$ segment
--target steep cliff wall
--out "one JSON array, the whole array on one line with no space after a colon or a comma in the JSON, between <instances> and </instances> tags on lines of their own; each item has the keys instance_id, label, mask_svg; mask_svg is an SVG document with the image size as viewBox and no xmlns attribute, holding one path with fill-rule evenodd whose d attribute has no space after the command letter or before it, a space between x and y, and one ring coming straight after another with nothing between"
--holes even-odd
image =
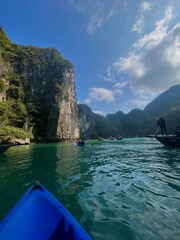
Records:
<instances>
[{"instance_id":1,"label":"steep cliff wall","mask_svg":"<svg viewBox=\"0 0 180 240\"><path fill-rule=\"evenodd\" d=\"M81 137L86 139L87 138L92 138L92 133L94 129L93 129L95 125L95 118L96 118L94 113L92 112L91 108L84 104L79 104L78 107L79 122L80 128L80 135Z\"/></svg>"},{"instance_id":2,"label":"steep cliff wall","mask_svg":"<svg viewBox=\"0 0 180 240\"><path fill-rule=\"evenodd\" d=\"M6 99L6 93L5 89L6 81L2 76L0 79L0 102L5 101ZM6 68L1 58L1 54L0 56L0 76L1 76L5 73L6 69Z\"/></svg>"},{"instance_id":3,"label":"steep cliff wall","mask_svg":"<svg viewBox=\"0 0 180 240\"><path fill-rule=\"evenodd\" d=\"M10 125L18 125L18 127L26 126L26 128L33 127L33 133L35 138L40 138L45 140L49 139L54 140L62 138L79 138L79 131L78 112L74 76L74 68L72 64L63 58L57 50L50 48L45 49L28 46L27 47L14 44L9 40L1 27L0 32L0 102L10 101L14 103L20 103L21 107L24 107L24 114L21 118L21 122L15 121ZM9 120L7 124L11 124Z\"/></svg>"},{"instance_id":4,"label":"steep cliff wall","mask_svg":"<svg viewBox=\"0 0 180 240\"><path fill-rule=\"evenodd\" d=\"M68 138L72 138L72 133L73 135L74 136L79 137L79 129L78 110L76 98L76 95L74 81L74 70L71 68L66 68L63 73L63 79L65 80L63 86L64 90L57 100L59 104L58 105L59 115L57 129L57 134L60 138L64 138L64 137Z\"/></svg>"}]
</instances>

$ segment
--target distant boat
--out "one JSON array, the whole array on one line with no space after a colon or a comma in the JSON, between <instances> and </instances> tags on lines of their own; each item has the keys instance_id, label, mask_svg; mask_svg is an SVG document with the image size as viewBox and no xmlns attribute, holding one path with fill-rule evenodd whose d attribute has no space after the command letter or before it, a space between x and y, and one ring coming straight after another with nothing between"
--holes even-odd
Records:
<instances>
[{"instance_id":1,"label":"distant boat","mask_svg":"<svg viewBox=\"0 0 180 240\"><path fill-rule=\"evenodd\" d=\"M180 148L180 138L178 135L178 137L175 135L166 135L168 136L164 135L147 135L147 137L154 138L155 138L164 145L169 147Z\"/></svg>"},{"instance_id":2,"label":"distant boat","mask_svg":"<svg viewBox=\"0 0 180 240\"><path fill-rule=\"evenodd\" d=\"M0 154L1 154L8 150L9 148L10 147L16 145L14 144L0 144Z\"/></svg>"},{"instance_id":3,"label":"distant boat","mask_svg":"<svg viewBox=\"0 0 180 240\"><path fill-rule=\"evenodd\" d=\"M67 210L46 188L41 185L42 184L37 183L28 190L25 194L14 207L0 224L0 239L6 239L31 240L35 239L42 240L49 239L53 240L57 239L80 240L91 240L90 236L87 234L83 228ZM10 190L9 192L10 196L12 194Z\"/></svg>"},{"instance_id":4,"label":"distant boat","mask_svg":"<svg viewBox=\"0 0 180 240\"><path fill-rule=\"evenodd\" d=\"M99 136L98 141L103 141L105 139L100 137Z\"/></svg>"},{"instance_id":5,"label":"distant boat","mask_svg":"<svg viewBox=\"0 0 180 240\"><path fill-rule=\"evenodd\" d=\"M123 138L122 136L119 136L115 139L120 140L124 139Z\"/></svg>"},{"instance_id":6,"label":"distant boat","mask_svg":"<svg viewBox=\"0 0 180 240\"><path fill-rule=\"evenodd\" d=\"M112 137L110 137L109 140L114 140L114 138Z\"/></svg>"},{"instance_id":7,"label":"distant boat","mask_svg":"<svg viewBox=\"0 0 180 240\"><path fill-rule=\"evenodd\" d=\"M76 144L78 145L76 146L85 146L85 141L83 140L78 140Z\"/></svg>"}]
</instances>

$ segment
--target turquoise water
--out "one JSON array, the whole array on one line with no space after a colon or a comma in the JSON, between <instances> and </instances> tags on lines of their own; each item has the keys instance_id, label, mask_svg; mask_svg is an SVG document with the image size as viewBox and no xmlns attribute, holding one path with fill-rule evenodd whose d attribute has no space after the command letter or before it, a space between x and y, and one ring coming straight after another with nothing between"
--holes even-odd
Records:
<instances>
[{"instance_id":1,"label":"turquoise water","mask_svg":"<svg viewBox=\"0 0 180 240\"><path fill-rule=\"evenodd\" d=\"M180 150L166 148L154 139L137 138L135 139L128 139L108 141L87 141L85 147L78 147L73 143L35 145L31 146L22 146L12 147L5 153L0 155L0 219L2 219L12 207L32 184L36 180L40 181L49 191L55 195L81 224L93 239L102 240L140 239L159 240L159 239L176 240L180 240Z\"/></svg>"}]
</instances>

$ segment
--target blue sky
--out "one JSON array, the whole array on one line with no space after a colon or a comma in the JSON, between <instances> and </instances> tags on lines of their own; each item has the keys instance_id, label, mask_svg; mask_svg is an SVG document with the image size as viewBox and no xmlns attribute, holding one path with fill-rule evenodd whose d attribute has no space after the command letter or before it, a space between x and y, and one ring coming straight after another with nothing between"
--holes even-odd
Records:
<instances>
[{"instance_id":1,"label":"blue sky","mask_svg":"<svg viewBox=\"0 0 180 240\"><path fill-rule=\"evenodd\" d=\"M139 0L26 0L1 0L1 6L0 23L11 40L15 43L23 45L31 45L39 47L52 47L57 49L64 57L72 62L75 68L75 79L78 103L84 103L91 107L94 112L104 115L121 111L128 113L131 109L138 108L142 109L158 95L172 86L180 83L180 0L151 0L147 1Z\"/></svg>"}]
</instances>

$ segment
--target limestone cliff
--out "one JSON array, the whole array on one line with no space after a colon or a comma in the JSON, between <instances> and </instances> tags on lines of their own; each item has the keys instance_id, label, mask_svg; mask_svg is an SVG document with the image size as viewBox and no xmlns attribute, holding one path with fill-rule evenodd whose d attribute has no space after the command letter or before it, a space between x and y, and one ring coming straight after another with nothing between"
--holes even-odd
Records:
<instances>
[{"instance_id":1,"label":"limestone cliff","mask_svg":"<svg viewBox=\"0 0 180 240\"><path fill-rule=\"evenodd\" d=\"M74 76L74 69L73 65L62 57L58 51L52 48L39 48L31 46L24 47L13 43L8 38L1 27L0 30L0 106L1 106L7 102L13 107L10 110L8 106L9 117L3 111L4 107L0 107L0 111L4 114L4 118L0 118L1 124L4 120L9 125L23 127L27 129L31 128L35 139L51 140L72 139L79 137L79 131L78 112L76 94ZM14 115L18 116L13 118Z\"/></svg>"}]
</instances>

